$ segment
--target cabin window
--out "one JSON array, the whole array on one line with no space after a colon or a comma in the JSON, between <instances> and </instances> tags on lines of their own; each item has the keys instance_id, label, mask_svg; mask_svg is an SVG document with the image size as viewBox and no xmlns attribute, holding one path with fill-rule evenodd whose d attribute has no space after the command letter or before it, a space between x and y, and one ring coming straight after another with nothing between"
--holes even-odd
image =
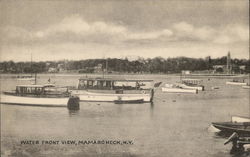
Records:
<instances>
[{"instance_id":1,"label":"cabin window","mask_svg":"<svg viewBox=\"0 0 250 157\"><path fill-rule=\"evenodd\" d=\"M93 81L93 85L94 87L98 86L98 81Z\"/></svg>"},{"instance_id":2,"label":"cabin window","mask_svg":"<svg viewBox=\"0 0 250 157\"><path fill-rule=\"evenodd\" d=\"M93 86L93 81L91 80L88 81L88 86L91 87Z\"/></svg>"}]
</instances>

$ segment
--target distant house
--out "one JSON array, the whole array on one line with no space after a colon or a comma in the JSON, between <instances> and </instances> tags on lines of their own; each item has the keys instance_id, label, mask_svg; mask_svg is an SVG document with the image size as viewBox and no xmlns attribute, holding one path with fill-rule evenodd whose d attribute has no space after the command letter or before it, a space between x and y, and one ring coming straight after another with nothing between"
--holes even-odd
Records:
<instances>
[{"instance_id":1,"label":"distant house","mask_svg":"<svg viewBox=\"0 0 250 157\"><path fill-rule=\"evenodd\" d=\"M58 72L58 69L56 68L50 67L48 70L49 73L54 73Z\"/></svg>"},{"instance_id":2,"label":"distant house","mask_svg":"<svg viewBox=\"0 0 250 157\"><path fill-rule=\"evenodd\" d=\"M239 69L243 71L247 70L246 69L246 65L242 65L238 67L240 68Z\"/></svg>"},{"instance_id":3,"label":"distant house","mask_svg":"<svg viewBox=\"0 0 250 157\"><path fill-rule=\"evenodd\" d=\"M103 69L102 64L98 64L98 65L94 67L94 71L95 73L99 73L103 72Z\"/></svg>"},{"instance_id":4,"label":"distant house","mask_svg":"<svg viewBox=\"0 0 250 157\"><path fill-rule=\"evenodd\" d=\"M65 70L64 68L64 64L58 64L57 67L58 71L61 72Z\"/></svg>"},{"instance_id":5,"label":"distant house","mask_svg":"<svg viewBox=\"0 0 250 157\"><path fill-rule=\"evenodd\" d=\"M191 71L187 70L182 70L182 74L185 75L190 75L191 73Z\"/></svg>"},{"instance_id":6,"label":"distant house","mask_svg":"<svg viewBox=\"0 0 250 157\"><path fill-rule=\"evenodd\" d=\"M213 66L214 72L219 72L220 73L228 71L227 70L227 66L225 65L215 65Z\"/></svg>"}]
</instances>

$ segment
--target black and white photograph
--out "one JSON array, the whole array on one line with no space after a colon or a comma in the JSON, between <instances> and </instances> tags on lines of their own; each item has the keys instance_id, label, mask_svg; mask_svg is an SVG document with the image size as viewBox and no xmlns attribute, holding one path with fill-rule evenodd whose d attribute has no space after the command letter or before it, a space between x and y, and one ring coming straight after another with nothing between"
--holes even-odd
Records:
<instances>
[{"instance_id":1,"label":"black and white photograph","mask_svg":"<svg viewBox=\"0 0 250 157\"><path fill-rule=\"evenodd\" d=\"M249 24L249 0L243 0L62 0L0 0L0 105L1 157L8 157L245 157L250 156L250 79Z\"/></svg>"}]
</instances>

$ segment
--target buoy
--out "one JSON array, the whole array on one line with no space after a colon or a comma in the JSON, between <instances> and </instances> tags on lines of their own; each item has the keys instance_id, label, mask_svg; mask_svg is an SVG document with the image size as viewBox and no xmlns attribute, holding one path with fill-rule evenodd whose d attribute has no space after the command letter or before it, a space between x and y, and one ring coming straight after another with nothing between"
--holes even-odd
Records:
<instances>
[{"instance_id":1,"label":"buoy","mask_svg":"<svg viewBox=\"0 0 250 157\"><path fill-rule=\"evenodd\" d=\"M68 101L67 106L69 110L79 110L80 108L79 101L80 101L79 97L75 96L71 96Z\"/></svg>"}]
</instances>

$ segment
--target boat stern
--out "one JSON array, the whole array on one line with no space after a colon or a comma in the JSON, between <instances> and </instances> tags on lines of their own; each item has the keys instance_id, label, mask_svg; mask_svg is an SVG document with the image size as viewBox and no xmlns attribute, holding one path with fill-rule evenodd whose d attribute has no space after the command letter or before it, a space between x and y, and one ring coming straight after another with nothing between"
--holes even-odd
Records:
<instances>
[{"instance_id":1,"label":"boat stern","mask_svg":"<svg viewBox=\"0 0 250 157\"><path fill-rule=\"evenodd\" d=\"M79 110L80 108L80 98L77 96L73 96L69 97L69 99L67 105L68 109L71 110Z\"/></svg>"}]
</instances>

